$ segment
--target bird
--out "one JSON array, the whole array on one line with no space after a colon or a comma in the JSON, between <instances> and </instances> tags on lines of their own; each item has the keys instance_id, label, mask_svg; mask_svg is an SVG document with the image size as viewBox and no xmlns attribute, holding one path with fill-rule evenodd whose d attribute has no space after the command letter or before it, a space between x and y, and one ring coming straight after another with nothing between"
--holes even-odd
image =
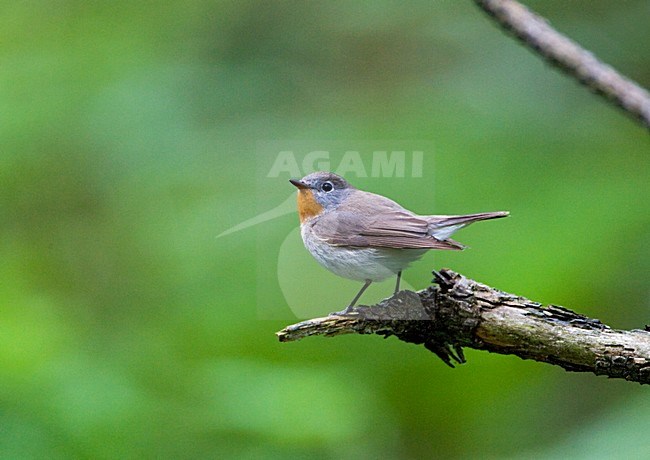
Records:
<instances>
[{"instance_id":1,"label":"bird","mask_svg":"<svg viewBox=\"0 0 650 460\"><path fill-rule=\"evenodd\" d=\"M317 261L328 270L341 277L365 282L360 290L344 310L332 314L345 315L353 311L353 307L372 282L380 281L396 275L397 279L394 293L398 293L402 271L429 250L463 250L465 246L449 237L456 231L475 222L506 217L510 214L506 211L489 212L461 215L417 215L385 196L357 189L342 177L331 172L317 171L299 179L289 179L290 183L298 189L297 204L302 239L306 248Z\"/></svg>"}]
</instances>

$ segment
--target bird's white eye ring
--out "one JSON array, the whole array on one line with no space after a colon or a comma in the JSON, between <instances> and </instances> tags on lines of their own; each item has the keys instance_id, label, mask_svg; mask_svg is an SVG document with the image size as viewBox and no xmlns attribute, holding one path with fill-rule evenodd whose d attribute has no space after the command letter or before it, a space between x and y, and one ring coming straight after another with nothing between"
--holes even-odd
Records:
<instances>
[{"instance_id":1,"label":"bird's white eye ring","mask_svg":"<svg viewBox=\"0 0 650 460\"><path fill-rule=\"evenodd\" d=\"M321 186L321 190L325 191L323 192L328 192L332 191L334 187L332 183L328 181L326 182L324 182Z\"/></svg>"}]
</instances>

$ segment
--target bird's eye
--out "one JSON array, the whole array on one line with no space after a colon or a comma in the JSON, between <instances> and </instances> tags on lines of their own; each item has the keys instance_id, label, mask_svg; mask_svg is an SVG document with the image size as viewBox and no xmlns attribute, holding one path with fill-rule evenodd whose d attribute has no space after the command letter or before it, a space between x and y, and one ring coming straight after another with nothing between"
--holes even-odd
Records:
<instances>
[{"instance_id":1,"label":"bird's eye","mask_svg":"<svg viewBox=\"0 0 650 460\"><path fill-rule=\"evenodd\" d=\"M328 181L328 182L323 183L321 186L321 190L322 190L325 192L329 192L333 190L333 188L334 188L332 183Z\"/></svg>"}]
</instances>

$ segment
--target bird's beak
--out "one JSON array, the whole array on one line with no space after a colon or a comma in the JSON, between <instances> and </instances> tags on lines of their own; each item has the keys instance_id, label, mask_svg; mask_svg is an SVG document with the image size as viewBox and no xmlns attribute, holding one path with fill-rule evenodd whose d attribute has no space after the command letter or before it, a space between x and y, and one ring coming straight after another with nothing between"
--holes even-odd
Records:
<instances>
[{"instance_id":1,"label":"bird's beak","mask_svg":"<svg viewBox=\"0 0 650 460\"><path fill-rule=\"evenodd\" d=\"M306 184L299 180L295 179L290 179L289 182L293 185L299 189L307 189L309 188Z\"/></svg>"}]
</instances>

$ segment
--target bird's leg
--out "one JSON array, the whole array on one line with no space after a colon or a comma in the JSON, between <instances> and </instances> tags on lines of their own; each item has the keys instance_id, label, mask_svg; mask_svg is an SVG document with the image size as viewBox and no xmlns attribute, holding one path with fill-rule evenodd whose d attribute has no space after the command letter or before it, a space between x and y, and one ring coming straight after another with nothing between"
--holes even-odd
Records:
<instances>
[{"instance_id":1,"label":"bird's leg","mask_svg":"<svg viewBox=\"0 0 650 460\"><path fill-rule=\"evenodd\" d=\"M400 270L397 275L397 280L395 289L394 294L397 294L399 291L401 275L402 272Z\"/></svg>"},{"instance_id":2,"label":"bird's leg","mask_svg":"<svg viewBox=\"0 0 650 460\"><path fill-rule=\"evenodd\" d=\"M372 280L368 279L367 279L365 283L346 309L346 310L350 309L354 306L361 296L369 286L372 282Z\"/></svg>"},{"instance_id":3,"label":"bird's leg","mask_svg":"<svg viewBox=\"0 0 650 460\"><path fill-rule=\"evenodd\" d=\"M357 294L352 301L348 307L347 307L343 310L339 312L334 312L329 315L344 315L350 313L356 303L364 292L369 286L372 282L372 280L368 279L367 279L365 283Z\"/></svg>"}]
</instances>

